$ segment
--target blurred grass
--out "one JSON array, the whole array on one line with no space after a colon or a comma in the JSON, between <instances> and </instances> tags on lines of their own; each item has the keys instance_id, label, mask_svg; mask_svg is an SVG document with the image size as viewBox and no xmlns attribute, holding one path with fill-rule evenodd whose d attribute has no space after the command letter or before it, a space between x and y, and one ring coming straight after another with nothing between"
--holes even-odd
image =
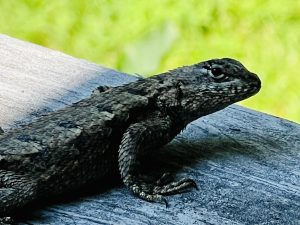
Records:
<instances>
[{"instance_id":1,"label":"blurred grass","mask_svg":"<svg viewBox=\"0 0 300 225\"><path fill-rule=\"evenodd\" d=\"M209 1L199 0L147 0L92 0L88 1L80 0L54 0L50 1L34 0L0 0L0 32L54 49L110 67L127 72L148 75L154 74L183 65L191 64L207 59L221 57L232 57L238 59L251 70L259 74L263 83L263 88L258 95L240 103L253 108L295 121L300 123L300 81L298 73L300 54L300 1L288 0L284 1L264 0L241 1L235 0L213 0Z\"/></svg>"}]
</instances>

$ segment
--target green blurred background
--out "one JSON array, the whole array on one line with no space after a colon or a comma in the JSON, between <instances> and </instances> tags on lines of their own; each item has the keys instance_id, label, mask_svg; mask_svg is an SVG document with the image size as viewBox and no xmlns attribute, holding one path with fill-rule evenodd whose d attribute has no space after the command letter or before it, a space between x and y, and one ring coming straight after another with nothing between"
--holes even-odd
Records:
<instances>
[{"instance_id":1,"label":"green blurred background","mask_svg":"<svg viewBox=\"0 0 300 225\"><path fill-rule=\"evenodd\" d=\"M180 66L194 63L211 58L230 57L238 59L251 70L259 74L263 83L262 91L256 96L240 104L295 121L300 123L300 80L298 70L300 55L300 1L292 0L281 1L269 0L253 0L249 1L231 0L88 0L53 0L49 1L27 0L0 0L0 32L15 37L32 42L101 64L105 66L126 72L142 74L147 76L159 73Z\"/></svg>"}]
</instances>

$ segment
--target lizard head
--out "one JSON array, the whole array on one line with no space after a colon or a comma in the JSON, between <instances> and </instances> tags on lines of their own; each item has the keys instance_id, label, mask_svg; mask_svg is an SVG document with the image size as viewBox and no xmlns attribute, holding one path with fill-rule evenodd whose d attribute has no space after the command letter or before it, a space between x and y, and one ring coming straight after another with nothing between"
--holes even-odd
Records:
<instances>
[{"instance_id":1,"label":"lizard head","mask_svg":"<svg viewBox=\"0 0 300 225\"><path fill-rule=\"evenodd\" d=\"M181 67L175 70L171 71L172 77L177 80L181 92L180 103L183 109L187 110L194 119L199 117L222 109L231 104L249 97L255 94L260 90L261 84L260 80L257 75L247 70L241 63L236 60L228 58L221 59L213 59L190 66Z\"/></svg>"}]
</instances>

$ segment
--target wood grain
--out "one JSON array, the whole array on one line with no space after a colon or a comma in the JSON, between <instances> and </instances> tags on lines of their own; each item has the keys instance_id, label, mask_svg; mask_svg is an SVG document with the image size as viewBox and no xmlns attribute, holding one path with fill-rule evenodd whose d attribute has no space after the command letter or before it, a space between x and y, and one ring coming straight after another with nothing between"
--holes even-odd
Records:
<instances>
[{"instance_id":1,"label":"wood grain","mask_svg":"<svg viewBox=\"0 0 300 225\"><path fill-rule=\"evenodd\" d=\"M99 189L88 194L76 195L69 199L62 199L33 208L28 209L19 219L20 224L181 224L300 224L300 125L286 120L238 106L234 105L226 109L193 122L179 136L152 158L158 167L167 168L177 172L178 177L187 176L194 178L201 190L168 197L170 207L166 208L162 205L145 202L133 196L121 184ZM42 114L75 102L89 95L94 88L100 85L109 85L114 86L135 80L134 77L101 67L95 64L68 56L64 54L2 35L0 35L0 126L6 130L27 122Z\"/></svg>"},{"instance_id":2,"label":"wood grain","mask_svg":"<svg viewBox=\"0 0 300 225\"><path fill-rule=\"evenodd\" d=\"M17 121L22 123L40 113L51 111L80 100L90 95L91 91L101 84L106 85L119 85L125 82L133 81L135 78L125 75L120 77L120 73L83 60L77 59L62 53L48 49L32 44L8 37L4 35L0 35L0 101L1 105L0 112L0 126L4 129L15 126Z\"/></svg>"}]
</instances>

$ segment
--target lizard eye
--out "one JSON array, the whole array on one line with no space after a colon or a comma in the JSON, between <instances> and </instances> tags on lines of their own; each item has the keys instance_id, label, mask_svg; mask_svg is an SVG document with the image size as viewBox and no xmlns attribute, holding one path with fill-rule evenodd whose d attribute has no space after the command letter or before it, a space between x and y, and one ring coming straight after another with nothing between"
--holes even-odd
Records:
<instances>
[{"instance_id":1,"label":"lizard eye","mask_svg":"<svg viewBox=\"0 0 300 225\"><path fill-rule=\"evenodd\" d=\"M221 68L212 68L211 71L212 76L213 75L215 79L221 79L225 77L225 75L222 70Z\"/></svg>"}]
</instances>

